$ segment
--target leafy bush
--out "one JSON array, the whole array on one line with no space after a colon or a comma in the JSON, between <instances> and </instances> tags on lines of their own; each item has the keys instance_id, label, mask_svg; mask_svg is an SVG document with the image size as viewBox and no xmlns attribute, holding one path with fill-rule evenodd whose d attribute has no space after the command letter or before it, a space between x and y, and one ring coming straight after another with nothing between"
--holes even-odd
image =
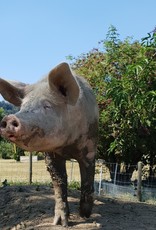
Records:
<instances>
[{"instance_id":1,"label":"leafy bush","mask_svg":"<svg viewBox=\"0 0 156 230\"><path fill-rule=\"evenodd\" d=\"M24 150L19 147L14 145L14 158L16 161L20 161L20 156L24 156L25 155Z\"/></svg>"},{"instance_id":2,"label":"leafy bush","mask_svg":"<svg viewBox=\"0 0 156 230\"><path fill-rule=\"evenodd\" d=\"M80 190L80 186L81 188L80 182L76 181L70 181L72 182L68 183L68 188L72 190Z\"/></svg>"},{"instance_id":3,"label":"leafy bush","mask_svg":"<svg viewBox=\"0 0 156 230\"><path fill-rule=\"evenodd\" d=\"M6 141L1 141L0 144L0 158L5 159L13 159L14 157L14 155L13 144L10 143Z\"/></svg>"}]
</instances>

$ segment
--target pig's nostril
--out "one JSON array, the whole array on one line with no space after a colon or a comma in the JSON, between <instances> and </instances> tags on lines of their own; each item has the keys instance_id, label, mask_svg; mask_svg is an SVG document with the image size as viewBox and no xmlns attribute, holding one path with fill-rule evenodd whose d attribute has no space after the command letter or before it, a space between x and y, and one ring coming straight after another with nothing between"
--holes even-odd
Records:
<instances>
[{"instance_id":1,"label":"pig's nostril","mask_svg":"<svg viewBox=\"0 0 156 230\"><path fill-rule=\"evenodd\" d=\"M6 129L7 127L12 128L14 128L19 127L19 123L18 120L14 119L13 120L11 116L11 118L8 117L7 119L3 119L0 124L0 126L2 129Z\"/></svg>"},{"instance_id":2,"label":"pig's nostril","mask_svg":"<svg viewBox=\"0 0 156 230\"><path fill-rule=\"evenodd\" d=\"M2 121L1 124L1 128L6 128L7 124L7 122L6 121Z\"/></svg>"},{"instance_id":3,"label":"pig's nostril","mask_svg":"<svg viewBox=\"0 0 156 230\"><path fill-rule=\"evenodd\" d=\"M18 127L19 124L18 123L15 119L13 122L12 120L12 124L14 127Z\"/></svg>"}]
</instances>

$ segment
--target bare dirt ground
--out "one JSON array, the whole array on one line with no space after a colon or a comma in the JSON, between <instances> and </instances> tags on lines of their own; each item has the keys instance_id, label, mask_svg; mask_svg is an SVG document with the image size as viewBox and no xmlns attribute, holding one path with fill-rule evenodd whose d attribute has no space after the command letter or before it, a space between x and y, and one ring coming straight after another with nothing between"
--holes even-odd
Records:
<instances>
[{"instance_id":1,"label":"bare dirt ground","mask_svg":"<svg viewBox=\"0 0 156 230\"><path fill-rule=\"evenodd\" d=\"M34 230L60 230L69 229L94 230L98 229L111 230L156 230L156 205L147 204L147 203L132 202L124 200L111 199L106 197L95 197L95 203L93 213L89 219L84 219L80 218L78 214L79 200L80 193L77 191L69 191L69 205L71 213L69 220L69 227L67 228L61 227L60 225L56 226L52 226L53 217L54 199L53 192L51 188L47 186L8 186L0 189L0 230L15 230L19 229Z\"/></svg>"}]
</instances>

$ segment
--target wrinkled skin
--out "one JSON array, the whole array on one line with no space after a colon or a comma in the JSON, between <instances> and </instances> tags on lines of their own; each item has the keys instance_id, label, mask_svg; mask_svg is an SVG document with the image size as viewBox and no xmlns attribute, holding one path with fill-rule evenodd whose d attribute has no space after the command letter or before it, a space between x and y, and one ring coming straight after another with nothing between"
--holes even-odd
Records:
<instances>
[{"instance_id":1,"label":"wrinkled skin","mask_svg":"<svg viewBox=\"0 0 156 230\"><path fill-rule=\"evenodd\" d=\"M48 76L35 84L29 85L22 83L7 81L0 79L0 92L4 98L6 100L15 105L20 107L20 111L13 115L5 116L1 122L0 132L2 136L24 149L28 151L38 151L45 152L45 161L53 182L56 203L55 208L54 225L61 223L64 227L68 225L68 220L69 210L67 198L67 177L65 163L67 159L74 158L79 162L81 177L80 216L88 218L91 214L93 203L94 182L95 158L97 145L98 123L98 110L95 98L89 85L83 78L73 75L68 64L66 63L61 63L49 72Z\"/></svg>"}]
</instances>

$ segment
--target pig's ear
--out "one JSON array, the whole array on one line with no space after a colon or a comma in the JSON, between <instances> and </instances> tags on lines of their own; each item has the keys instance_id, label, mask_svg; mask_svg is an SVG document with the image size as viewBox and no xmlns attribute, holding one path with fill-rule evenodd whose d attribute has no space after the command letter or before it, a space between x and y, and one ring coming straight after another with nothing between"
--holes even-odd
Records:
<instances>
[{"instance_id":1,"label":"pig's ear","mask_svg":"<svg viewBox=\"0 0 156 230\"><path fill-rule=\"evenodd\" d=\"M56 87L59 92L63 95L67 102L68 103L72 105L75 105L79 96L79 87L77 82L71 71L71 70L68 64L66 63L61 63L61 64L57 66L52 70L50 72L48 77L49 81L49 84L52 89L54 89L54 85Z\"/></svg>"},{"instance_id":2,"label":"pig's ear","mask_svg":"<svg viewBox=\"0 0 156 230\"><path fill-rule=\"evenodd\" d=\"M7 81L1 78L0 79L0 92L4 99L9 102L15 105L16 106L20 106L22 101L22 99L24 96L24 89L26 85L24 83L20 83L12 81Z\"/></svg>"}]
</instances>

